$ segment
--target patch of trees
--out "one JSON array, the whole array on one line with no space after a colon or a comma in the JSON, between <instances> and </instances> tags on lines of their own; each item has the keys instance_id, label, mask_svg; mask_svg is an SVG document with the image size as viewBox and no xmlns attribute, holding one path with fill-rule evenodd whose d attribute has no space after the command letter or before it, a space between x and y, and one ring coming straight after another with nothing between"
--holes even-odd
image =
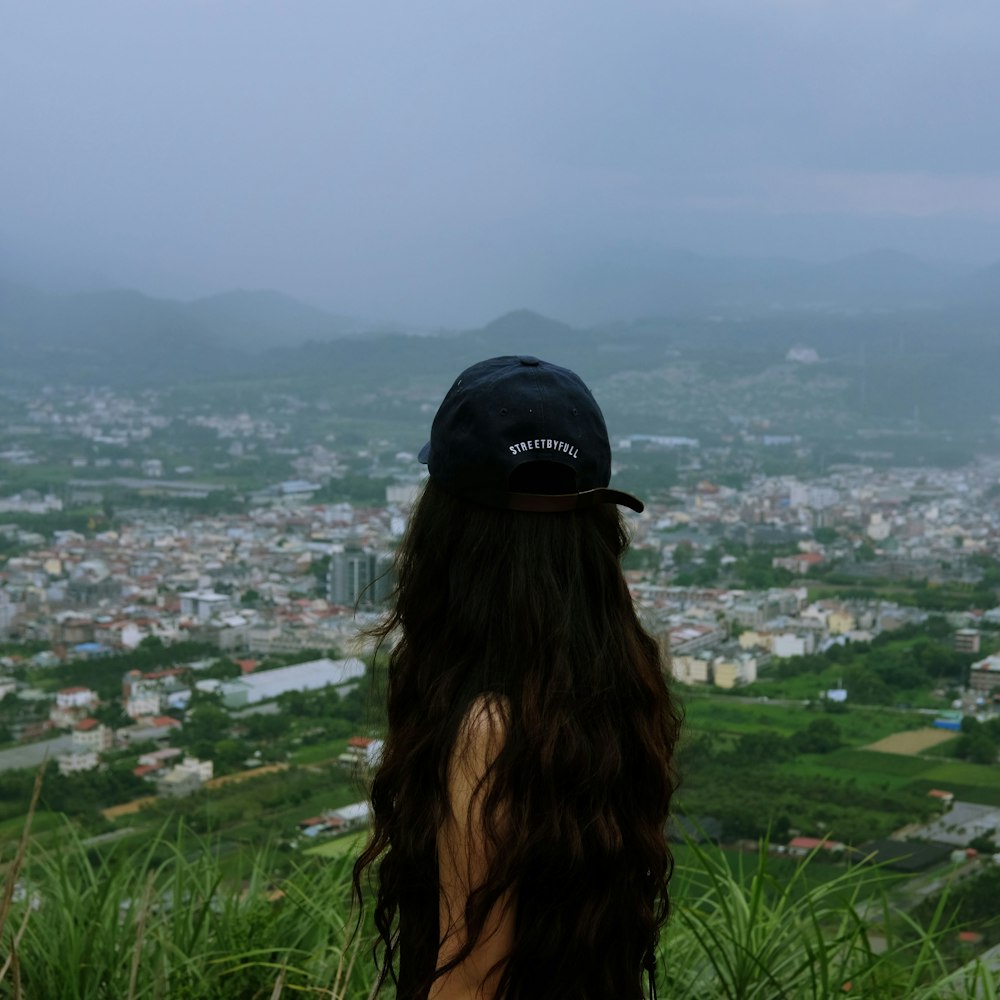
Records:
<instances>
[{"instance_id":1,"label":"patch of trees","mask_svg":"<svg viewBox=\"0 0 1000 1000\"><path fill-rule=\"evenodd\" d=\"M926 579L888 582L884 579L859 579L845 572L837 570L823 570L812 575L822 577L824 582L837 587L836 596L846 599L871 599L875 596L906 606L917 607L936 612L964 611L972 608L989 609L998 605L997 592L981 584L953 582L943 586L931 584ZM886 590L887 584L893 588Z\"/></svg>"},{"instance_id":2,"label":"patch of trees","mask_svg":"<svg viewBox=\"0 0 1000 1000\"><path fill-rule=\"evenodd\" d=\"M395 481L393 477L371 477L357 472L330 479L324 486L312 496L317 503L336 503L347 502L364 505L385 503L386 487Z\"/></svg>"},{"instance_id":3,"label":"patch of trees","mask_svg":"<svg viewBox=\"0 0 1000 1000\"><path fill-rule=\"evenodd\" d=\"M775 557L788 555L798 551L796 547L787 545L750 547L744 543L733 540L726 540L717 545L706 549L699 559L695 560L693 547L690 542L682 541L674 548L673 561L679 571L672 582L679 586L715 586L722 578L744 589L757 590L789 586L797 578L789 570L772 567L772 561ZM736 560L724 572L721 565L722 556L734 556Z\"/></svg>"},{"instance_id":4,"label":"patch of trees","mask_svg":"<svg viewBox=\"0 0 1000 1000\"><path fill-rule=\"evenodd\" d=\"M133 799L149 792L149 787L132 773L133 762L116 763L109 767L76 773L70 776L60 775L56 761L46 763L40 799L40 808L74 817L94 819L98 810ZM36 773L33 768L0 772L0 819L23 816L32 794Z\"/></svg>"},{"instance_id":5,"label":"patch of trees","mask_svg":"<svg viewBox=\"0 0 1000 1000\"><path fill-rule=\"evenodd\" d=\"M992 942L1000 936L1000 912L997 907L997 900L1000 896L1000 866L993 865L983 869L976 877L957 882L952 882L944 894L939 893L924 899L914 908L913 915L923 926L954 926L985 933Z\"/></svg>"},{"instance_id":6,"label":"patch of trees","mask_svg":"<svg viewBox=\"0 0 1000 1000\"><path fill-rule=\"evenodd\" d=\"M961 724L961 735L957 740L954 752L956 756L975 763L986 764L994 764L1000 751L1000 718L993 718L981 723L975 717L965 716Z\"/></svg>"},{"instance_id":7,"label":"patch of trees","mask_svg":"<svg viewBox=\"0 0 1000 1000\"><path fill-rule=\"evenodd\" d=\"M367 726L370 705L367 685L363 680L346 694L331 686L313 691L291 691L281 694L276 700L279 711L275 713L252 713L235 717L221 705L218 695L201 692L194 692L182 729L176 735L176 743L193 756L214 761L217 775L238 770L259 749L262 762L280 760L295 748L356 735Z\"/></svg>"},{"instance_id":8,"label":"patch of trees","mask_svg":"<svg viewBox=\"0 0 1000 1000\"><path fill-rule=\"evenodd\" d=\"M209 492L203 496L179 496L121 490L112 492L116 501L120 506L156 510L165 508L184 512L193 515L216 516L216 515L242 513L248 508L246 498L230 489Z\"/></svg>"},{"instance_id":9,"label":"patch of trees","mask_svg":"<svg viewBox=\"0 0 1000 1000\"><path fill-rule=\"evenodd\" d=\"M687 815L712 815L722 822L724 839L757 838L768 835L777 842L786 839L793 829L811 835L824 832L839 840L857 843L880 836L918 816L930 815L931 808L924 791L858 783L854 778L837 779L818 774L791 773L780 766L804 754L820 755L832 752L842 745L839 728L832 717L819 717L789 736L767 731L743 734L731 742L709 733L691 733L683 743L677 759L682 782L677 796L678 806Z\"/></svg>"},{"instance_id":10,"label":"patch of trees","mask_svg":"<svg viewBox=\"0 0 1000 1000\"><path fill-rule=\"evenodd\" d=\"M635 447L627 456L627 464L615 477L619 488L630 491L645 499L662 496L679 483L678 458L676 453L652 449L645 451Z\"/></svg>"},{"instance_id":11,"label":"patch of trees","mask_svg":"<svg viewBox=\"0 0 1000 1000\"><path fill-rule=\"evenodd\" d=\"M101 509L88 507L40 514L17 512L7 512L2 515L4 523L15 524L23 530L37 533L49 538L57 531L73 531L83 535L90 535L97 531L106 530L109 526L109 520Z\"/></svg>"},{"instance_id":12,"label":"patch of trees","mask_svg":"<svg viewBox=\"0 0 1000 1000\"><path fill-rule=\"evenodd\" d=\"M944 618L933 616L924 623L882 633L869 643L855 643L833 646L824 652L781 660L774 666L772 676L784 680L808 674L820 675L836 667L853 703L865 704L894 704L900 697L939 684L963 685L966 681L969 667L976 656L956 652L948 640L951 630Z\"/></svg>"},{"instance_id":13,"label":"patch of trees","mask_svg":"<svg viewBox=\"0 0 1000 1000\"><path fill-rule=\"evenodd\" d=\"M165 646L157 637L147 637L132 651L112 654L101 658L73 661L45 670L42 679L51 679L55 688L79 685L90 687L104 700L121 695L123 674L134 669L149 673L158 669L217 655L217 649L210 644L195 642L181 642Z\"/></svg>"}]
</instances>

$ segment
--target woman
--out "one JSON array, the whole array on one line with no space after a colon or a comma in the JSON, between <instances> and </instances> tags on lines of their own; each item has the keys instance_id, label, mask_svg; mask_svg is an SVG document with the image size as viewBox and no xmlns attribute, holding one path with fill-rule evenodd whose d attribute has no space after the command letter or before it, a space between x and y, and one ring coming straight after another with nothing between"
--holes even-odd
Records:
<instances>
[{"instance_id":1,"label":"woman","mask_svg":"<svg viewBox=\"0 0 1000 1000\"><path fill-rule=\"evenodd\" d=\"M609 488L611 457L604 420L592 395L575 373L533 358L505 357L481 362L463 372L442 402L421 457L430 474L398 554L394 608L376 634L399 636L389 662L388 737L372 789L373 836L354 868L355 890L360 895L366 871L376 887L375 922L381 940L380 985L392 978L398 1000L639 1000L646 971L652 993L657 934L667 915L667 885L673 864L663 831L675 782L671 761L680 718L669 696L658 646L639 624L619 564L629 540L616 504L642 511L640 500Z\"/></svg>"}]
</instances>

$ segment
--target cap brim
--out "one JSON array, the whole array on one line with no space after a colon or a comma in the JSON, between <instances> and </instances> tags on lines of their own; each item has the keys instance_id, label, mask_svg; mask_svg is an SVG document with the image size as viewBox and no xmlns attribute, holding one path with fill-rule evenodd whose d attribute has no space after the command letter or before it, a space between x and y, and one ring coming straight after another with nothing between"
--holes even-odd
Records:
<instances>
[{"instance_id":1,"label":"cap brim","mask_svg":"<svg viewBox=\"0 0 1000 1000\"><path fill-rule=\"evenodd\" d=\"M509 493L505 495L503 505L512 510L536 512L558 512L585 509L600 503L610 503L627 507L640 514L644 509L644 503L637 498L625 492L605 487L579 493L563 494L539 494Z\"/></svg>"},{"instance_id":2,"label":"cap brim","mask_svg":"<svg viewBox=\"0 0 1000 1000\"><path fill-rule=\"evenodd\" d=\"M420 450L418 454L418 461L422 464L427 465L429 460L431 447L431 443L427 442Z\"/></svg>"}]
</instances>

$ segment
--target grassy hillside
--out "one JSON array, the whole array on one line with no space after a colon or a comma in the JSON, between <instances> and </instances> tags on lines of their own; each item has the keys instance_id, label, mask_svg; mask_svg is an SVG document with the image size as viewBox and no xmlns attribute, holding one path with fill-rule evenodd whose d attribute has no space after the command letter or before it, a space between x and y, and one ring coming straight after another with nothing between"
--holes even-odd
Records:
<instances>
[{"instance_id":1,"label":"grassy hillside","mask_svg":"<svg viewBox=\"0 0 1000 1000\"><path fill-rule=\"evenodd\" d=\"M373 982L370 927L351 915L349 875L353 852L304 858L279 879L274 873L288 864L263 848L237 876L224 877L220 859L211 842L185 833L156 839L126 858L92 855L69 831L61 848L39 852L26 842L8 865L0 922L0 997L81 1000L164 998L175 1000L261 1000L298 997L365 1000ZM891 909L885 875L864 865L842 870L817 862L775 864L763 850L757 856L690 847L679 850L671 919L661 942L658 977L661 996L678 1000L822 1000L837 997L920 1000L997 996L998 979L988 968L947 947L956 934L942 925L940 905L923 927Z\"/></svg>"}]
</instances>

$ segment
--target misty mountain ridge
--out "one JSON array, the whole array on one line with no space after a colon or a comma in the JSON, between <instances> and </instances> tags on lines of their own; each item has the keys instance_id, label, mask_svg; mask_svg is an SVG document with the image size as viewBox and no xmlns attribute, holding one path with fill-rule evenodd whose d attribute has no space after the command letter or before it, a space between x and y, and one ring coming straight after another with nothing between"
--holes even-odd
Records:
<instances>
[{"instance_id":1,"label":"misty mountain ridge","mask_svg":"<svg viewBox=\"0 0 1000 1000\"><path fill-rule=\"evenodd\" d=\"M187 304L187 309L207 330L233 348L251 351L261 351L288 345L291 334L294 342L326 339L365 332L371 326L360 319L332 314L280 292L269 290L235 290L200 299Z\"/></svg>"},{"instance_id":2,"label":"misty mountain ridge","mask_svg":"<svg viewBox=\"0 0 1000 1000\"><path fill-rule=\"evenodd\" d=\"M1000 305L1000 260L986 268L960 270L896 250L878 249L818 263L778 257L711 256L684 250L642 245L613 248L583 261L557 263L543 282L544 291L533 297L539 313L566 318L575 326L630 320L643 316L671 316L705 312L761 311L795 308L840 310L949 307L959 304ZM405 323L387 324L336 313L275 290L230 290L186 302L138 293L152 303L172 303L233 349L256 350L389 328L404 329ZM71 304L87 297L115 294L121 289L108 288L66 293L29 285L19 279L8 254L0 262L0 314L11 286L16 283L24 292L59 297Z\"/></svg>"},{"instance_id":3,"label":"misty mountain ridge","mask_svg":"<svg viewBox=\"0 0 1000 1000\"><path fill-rule=\"evenodd\" d=\"M517 309L506 313L486 324L482 329L483 335L489 338L505 339L512 335L536 337L541 343L554 338L560 338L573 334L573 327L567 324L530 309Z\"/></svg>"},{"instance_id":4,"label":"misty mountain ridge","mask_svg":"<svg viewBox=\"0 0 1000 1000\"><path fill-rule=\"evenodd\" d=\"M931 343L947 327L949 339L987 346L1000 314L1000 264L956 275L951 269L898 251L878 250L818 264L775 258L707 257L684 251L624 254L587 274L586 290L568 300L566 313L516 309L461 335L406 337L400 327L387 353L387 332L358 319L338 315L273 290L235 290L185 303L125 289L53 294L0 278L0 339L7 376L104 382L149 381L271 370L274 365L290 371L308 369L317 357L340 366L394 364L407 340L422 341L424 354L437 355L427 342L447 341L454 356L531 352L569 358L602 340L604 347L663 343L663 331L682 324L707 344L722 339L743 351L755 344L777 352L804 338L835 354L845 350L844 340L877 339L885 324ZM559 300L578 281L565 271L546 299ZM569 324L551 317L581 313L607 316L607 321ZM958 312L964 323L945 322ZM587 298L602 305L584 309Z\"/></svg>"},{"instance_id":5,"label":"misty mountain ridge","mask_svg":"<svg viewBox=\"0 0 1000 1000\"><path fill-rule=\"evenodd\" d=\"M234 291L188 303L150 296L132 289L121 289L54 294L0 279L0 343L6 353L9 372L49 373L52 378L111 380L185 377L209 371L243 367L251 355L293 344L335 338L364 329L362 322L330 314L281 293L268 291Z\"/></svg>"}]
</instances>

